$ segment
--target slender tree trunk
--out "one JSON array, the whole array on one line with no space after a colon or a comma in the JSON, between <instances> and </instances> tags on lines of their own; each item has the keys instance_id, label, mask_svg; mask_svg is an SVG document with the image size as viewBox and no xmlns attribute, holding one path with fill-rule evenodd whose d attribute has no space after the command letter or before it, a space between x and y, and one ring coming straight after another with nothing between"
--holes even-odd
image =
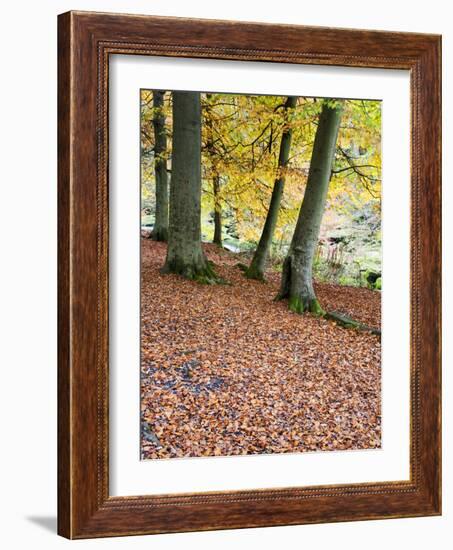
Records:
<instances>
[{"instance_id":1,"label":"slender tree trunk","mask_svg":"<svg viewBox=\"0 0 453 550\"><path fill-rule=\"evenodd\" d=\"M153 91L153 103L154 111L153 124L155 139L154 155L155 161L155 191L156 200L155 223L151 234L151 238L157 241L162 241L166 242L168 238L168 221L169 217L168 210L168 192L167 153L167 139L165 129L165 115L163 110L164 102L164 91Z\"/></svg>"},{"instance_id":2,"label":"slender tree trunk","mask_svg":"<svg viewBox=\"0 0 453 550\"><path fill-rule=\"evenodd\" d=\"M210 102L213 95L209 93L205 95L207 100L205 114L206 112L205 120L207 132L207 136L206 149L209 156L212 172L212 185L214 209L214 232L213 243L221 247L222 245L222 215L221 204L219 195L220 189L220 177L217 166L216 159L216 151L214 146L213 123L211 115L212 111Z\"/></svg>"},{"instance_id":3,"label":"slender tree trunk","mask_svg":"<svg viewBox=\"0 0 453 550\"><path fill-rule=\"evenodd\" d=\"M283 131L281 139L278 163L277 174L275 181L267 215L260 239L249 267L245 273L248 278L260 280L264 280L265 269L277 222L285 183L285 169L288 163L292 136L292 131L291 127L287 125ZM285 116L286 122L288 117L288 109L295 109L298 97L288 97L285 103Z\"/></svg>"},{"instance_id":4,"label":"slender tree trunk","mask_svg":"<svg viewBox=\"0 0 453 550\"><path fill-rule=\"evenodd\" d=\"M289 309L298 313L309 311L323 316L324 312L318 302L313 288L312 271L314 253L319 237L319 233L329 185L338 132L342 113L342 102L334 105L325 102L320 115L313 148L308 178L305 192L289 251L284 262L279 299L289 298Z\"/></svg>"},{"instance_id":5,"label":"slender tree trunk","mask_svg":"<svg viewBox=\"0 0 453 550\"><path fill-rule=\"evenodd\" d=\"M201 118L200 92L173 92L173 140L172 163L172 183L170 187L170 210L168 244L166 261L162 271L166 273L177 273L187 278L207 283L217 282L217 279L203 252L201 244Z\"/></svg>"},{"instance_id":6,"label":"slender tree trunk","mask_svg":"<svg viewBox=\"0 0 453 550\"><path fill-rule=\"evenodd\" d=\"M213 178L213 184L214 206L214 232L213 243L218 245L218 246L222 247L222 224L221 207L219 198L220 184L220 178L216 173Z\"/></svg>"}]
</instances>

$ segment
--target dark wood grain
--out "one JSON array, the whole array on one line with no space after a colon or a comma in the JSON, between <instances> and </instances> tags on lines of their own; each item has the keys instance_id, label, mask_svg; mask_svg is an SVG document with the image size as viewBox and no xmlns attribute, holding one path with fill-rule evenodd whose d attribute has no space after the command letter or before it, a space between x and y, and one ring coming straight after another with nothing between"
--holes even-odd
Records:
<instances>
[{"instance_id":1,"label":"dark wood grain","mask_svg":"<svg viewBox=\"0 0 453 550\"><path fill-rule=\"evenodd\" d=\"M60 17L58 31L58 49L59 53L58 62L58 531L70 537L70 492L71 488L70 477L70 436L71 430L70 419L70 345L69 258L69 213L70 183L70 78L69 52L70 44L68 38L70 31L70 17L68 13Z\"/></svg>"},{"instance_id":2,"label":"dark wood grain","mask_svg":"<svg viewBox=\"0 0 453 550\"><path fill-rule=\"evenodd\" d=\"M440 268L440 184L440 36L400 33L140 16L71 12L59 16L59 123L58 136L59 158L59 316L59 446L59 534L74 538L370 519L440 514ZM110 497L108 487L108 59L110 54L131 54L368 67L410 70L412 111L411 200L411 481L197 494L124 497Z\"/></svg>"}]
</instances>

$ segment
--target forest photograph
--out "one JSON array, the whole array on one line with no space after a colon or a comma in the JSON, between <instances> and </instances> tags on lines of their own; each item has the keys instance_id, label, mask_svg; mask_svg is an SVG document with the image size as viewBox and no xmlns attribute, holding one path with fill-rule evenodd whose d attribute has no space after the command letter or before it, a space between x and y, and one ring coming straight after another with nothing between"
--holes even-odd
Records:
<instances>
[{"instance_id":1,"label":"forest photograph","mask_svg":"<svg viewBox=\"0 0 453 550\"><path fill-rule=\"evenodd\" d=\"M381 246L381 101L372 100L141 89L140 94L141 281L140 458L159 459L377 449L381 448L381 299L382 285Z\"/></svg>"}]
</instances>

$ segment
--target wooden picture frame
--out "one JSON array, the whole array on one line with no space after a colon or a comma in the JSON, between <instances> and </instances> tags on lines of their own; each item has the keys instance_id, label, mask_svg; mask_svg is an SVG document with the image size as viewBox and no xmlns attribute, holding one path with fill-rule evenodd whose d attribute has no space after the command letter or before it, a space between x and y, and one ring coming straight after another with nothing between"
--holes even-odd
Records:
<instances>
[{"instance_id":1,"label":"wooden picture frame","mask_svg":"<svg viewBox=\"0 0 453 550\"><path fill-rule=\"evenodd\" d=\"M387 518L437 515L441 514L441 436L440 427L441 381L440 377L441 229L441 39L436 35L340 29L81 12L69 12L59 16L58 27L58 176L59 334L58 357L58 533L68 538L81 538ZM411 94L411 412L410 481L172 495L121 497L109 496L108 349L108 106L109 58L110 54L189 57L410 70Z\"/></svg>"}]
</instances>

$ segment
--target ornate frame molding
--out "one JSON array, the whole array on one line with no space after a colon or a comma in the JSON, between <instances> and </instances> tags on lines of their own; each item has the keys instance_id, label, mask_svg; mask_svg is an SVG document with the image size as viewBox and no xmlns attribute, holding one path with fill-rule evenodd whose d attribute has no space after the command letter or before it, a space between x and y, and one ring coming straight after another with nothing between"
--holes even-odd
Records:
<instances>
[{"instance_id":1,"label":"ornate frame molding","mask_svg":"<svg viewBox=\"0 0 453 550\"><path fill-rule=\"evenodd\" d=\"M440 514L440 182L440 37L431 35L338 29L79 12L70 12L59 16L59 318L59 534L75 538L338 521ZM111 54L185 57L406 69L411 72L411 459L411 481L157 496L110 497L108 487L108 82L108 61Z\"/></svg>"}]
</instances>

